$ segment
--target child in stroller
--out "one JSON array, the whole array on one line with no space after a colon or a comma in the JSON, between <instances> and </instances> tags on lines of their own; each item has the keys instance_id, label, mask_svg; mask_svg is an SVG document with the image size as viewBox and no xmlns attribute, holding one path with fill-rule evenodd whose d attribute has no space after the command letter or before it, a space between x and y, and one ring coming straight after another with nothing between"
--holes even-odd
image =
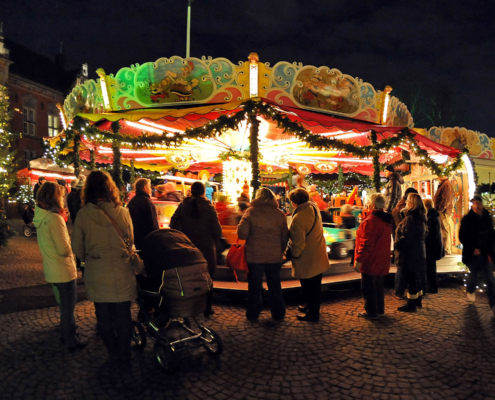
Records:
<instances>
[{"instance_id":1,"label":"child in stroller","mask_svg":"<svg viewBox=\"0 0 495 400\"><path fill-rule=\"evenodd\" d=\"M24 236L29 237L36 233L36 229L33 223L34 215L34 207L29 204L25 204L24 206L23 204L21 215L25 225L23 225L23 232Z\"/></svg>"},{"instance_id":2,"label":"child in stroller","mask_svg":"<svg viewBox=\"0 0 495 400\"><path fill-rule=\"evenodd\" d=\"M204 346L209 353L215 355L220 355L223 349L221 338L213 330L202 325L197 316L205 312L207 295L212 287L212 282L207 270L207 263L202 254L183 233L172 229L161 229L150 233L145 239L142 252L146 276L137 276L139 293L138 301L139 311L137 320L134 324L133 340L138 348L145 348L148 336L155 340L154 350L157 360L162 368L168 372L171 365L174 354L187 348ZM173 327L178 328L188 336L182 338L172 338L166 332ZM195 326L191 327L191 319L195 321Z\"/></svg>"}]
</instances>

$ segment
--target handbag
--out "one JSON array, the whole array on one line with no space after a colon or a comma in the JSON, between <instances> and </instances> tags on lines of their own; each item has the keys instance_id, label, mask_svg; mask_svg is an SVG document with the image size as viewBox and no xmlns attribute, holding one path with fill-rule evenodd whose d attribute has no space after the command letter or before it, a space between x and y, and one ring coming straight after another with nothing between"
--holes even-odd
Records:
<instances>
[{"instance_id":1,"label":"handbag","mask_svg":"<svg viewBox=\"0 0 495 400\"><path fill-rule=\"evenodd\" d=\"M103 211L106 216L110 221L123 241L126 246L129 257L129 260L132 267L135 275L138 275L143 273L145 269L144 263L138 253L134 250L133 245L129 240L129 238L125 235L121 229L105 210L101 207L97 205L98 208Z\"/></svg>"},{"instance_id":2,"label":"handbag","mask_svg":"<svg viewBox=\"0 0 495 400\"><path fill-rule=\"evenodd\" d=\"M227 255L226 262L227 267L233 270L237 282L239 282L236 271L243 271L248 272L248 266L245 257L245 244L239 244L239 238L236 243L231 246Z\"/></svg>"}]
</instances>

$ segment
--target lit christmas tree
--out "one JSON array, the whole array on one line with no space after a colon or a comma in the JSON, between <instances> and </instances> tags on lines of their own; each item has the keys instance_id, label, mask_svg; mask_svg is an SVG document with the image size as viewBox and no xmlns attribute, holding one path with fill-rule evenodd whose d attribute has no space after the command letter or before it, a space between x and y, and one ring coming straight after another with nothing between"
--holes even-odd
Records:
<instances>
[{"instance_id":1,"label":"lit christmas tree","mask_svg":"<svg viewBox=\"0 0 495 400\"><path fill-rule=\"evenodd\" d=\"M9 153L9 148L11 141L15 139L15 135L10 132L10 124L11 116L8 109L9 107L7 88L0 85L0 198L3 199L9 198L9 190L15 186L16 174L16 163L14 159L15 153Z\"/></svg>"}]
</instances>

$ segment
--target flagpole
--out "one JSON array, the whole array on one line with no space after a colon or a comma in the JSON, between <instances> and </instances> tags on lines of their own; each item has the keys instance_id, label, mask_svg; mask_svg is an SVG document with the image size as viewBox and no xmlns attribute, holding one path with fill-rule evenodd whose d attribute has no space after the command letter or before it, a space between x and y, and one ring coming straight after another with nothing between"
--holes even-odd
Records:
<instances>
[{"instance_id":1,"label":"flagpole","mask_svg":"<svg viewBox=\"0 0 495 400\"><path fill-rule=\"evenodd\" d=\"M186 58L189 58L190 56L190 38L191 18L191 4L193 0L188 0L187 20L187 32L186 51Z\"/></svg>"}]
</instances>

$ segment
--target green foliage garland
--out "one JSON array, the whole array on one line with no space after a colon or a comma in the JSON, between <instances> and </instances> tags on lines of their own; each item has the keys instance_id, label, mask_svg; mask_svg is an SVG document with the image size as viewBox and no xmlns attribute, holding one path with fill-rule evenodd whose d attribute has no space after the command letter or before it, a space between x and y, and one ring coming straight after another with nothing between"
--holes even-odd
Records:
<instances>
[{"instance_id":1,"label":"green foliage garland","mask_svg":"<svg viewBox=\"0 0 495 400\"><path fill-rule=\"evenodd\" d=\"M65 149L73 140L77 133L84 135L86 139L98 144L117 144L122 147L138 149L143 148L151 148L158 145L170 147L178 147L186 139L194 139L201 140L212 137L216 137L229 130L236 130L242 122L249 116L252 121L253 116L259 115L276 122L278 128L286 134L294 135L311 147L321 150L330 149L340 151L358 158L373 157L375 188L380 189L379 172L380 168L379 159L380 154L398 146L407 144L413 153L420 158L422 163L437 175L448 175L462 166L462 152L448 165L437 164L428 154L426 150L421 149L414 135L408 128L404 128L394 136L378 141L376 132L371 131L370 137L371 145L363 146L333 138L324 137L314 134L299 123L291 120L288 116L280 112L274 107L259 100L251 99L242 104L242 109L236 112L220 116L216 121L211 121L200 127L187 129L184 134L174 134L165 130L162 134L142 134L140 137L122 134L112 126L112 132L99 130L96 126L90 124L81 117L75 117L72 124L67 128L57 148L57 153ZM72 159L68 157L64 160L65 164ZM251 158L258 159L256 151L256 158L251 153Z\"/></svg>"},{"instance_id":2,"label":"green foliage garland","mask_svg":"<svg viewBox=\"0 0 495 400\"><path fill-rule=\"evenodd\" d=\"M260 173L258 155L259 157L259 137L258 139L260 121L256 117L256 115L251 114L250 117L251 128L250 129L250 144L251 156L252 174L252 178L251 185L253 188L253 195L254 197L256 192L260 186L259 177Z\"/></svg>"},{"instance_id":3,"label":"green foliage garland","mask_svg":"<svg viewBox=\"0 0 495 400\"><path fill-rule=\"evenodd\" d=\"M343 168L340 164L338 167L338 176L337 185L338 183L337 189L339 193L343 191L345 181L343 172Z\"/></svg>"}]
</instances>

